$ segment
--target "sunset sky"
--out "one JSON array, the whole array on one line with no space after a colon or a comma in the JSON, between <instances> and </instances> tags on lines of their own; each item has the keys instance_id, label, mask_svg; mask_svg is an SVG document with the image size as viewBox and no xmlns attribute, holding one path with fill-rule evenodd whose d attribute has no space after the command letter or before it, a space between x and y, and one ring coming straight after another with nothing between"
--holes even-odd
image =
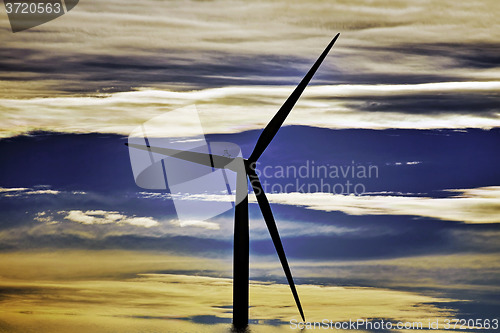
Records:
<instances>
[{"instance_id":1,"label":"sunset sky","mask_svg":"<svg viewBox=\"0 0 500 333\"><path fill-rule=\"evenodd\" d=\"M135 183L126 145L128 135L144 122L186 106L195 106L207 141L236 143L248 158L260 133L336 33L342 34L263 157L259 165L306 316L307 321L363 319L417 322L441 321L438 332L454 332L443 328L445 318L495 319L500 312L500 32L499 1L282 1L153 1L83 0L70 12L43 25L13 34L3 5L0 14L0 332L131 332L228 332L232 314L232 210L205 221L179 221L172 200L197 200L204 203L228 199L210 195L196 197L140 188ZM250 194L250 326L252 332L291 332L290 321L300 319L254 195ZM287 166L297 169L312 165L338 168L375 168L378 172L369 176L341 172L335 177L280 177L275 171ZM179 114L163 127L165 137L189 139L200 132ZM328 191L320 184L343 185L348 181L360 186L362 193ZM301 185L318 185L316 190L301 191ZM288 191L276 191L292 183Z\"/></svg>"}]
</instances>

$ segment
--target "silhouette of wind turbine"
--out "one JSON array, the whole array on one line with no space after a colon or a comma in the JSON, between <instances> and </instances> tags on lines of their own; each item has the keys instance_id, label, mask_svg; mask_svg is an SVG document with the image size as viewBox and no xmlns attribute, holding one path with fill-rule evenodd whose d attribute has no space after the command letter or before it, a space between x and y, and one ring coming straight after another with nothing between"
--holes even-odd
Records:
<instances>
[{"instance_id":1,"label":"silhouette of wind turbine","mask_svg":"<svg viewBox=\"0 0 500 333\"><path fill-rule=\"evenodd\" d=\"M226 168L236 172L236 198L234 232L233 277L233 326L237 329L248 327L249 281L249 226L248 203L248 184L247 177L250 182L279 258L295 301L301 317L305 322L305 317L283 247L270 205L255 169L257 161L276 135L288 115L291 111L306 87L338 38L340 34L337 34L319 57L306 75L264 129L257 141L253 151L248 159L237 157L245 168L235 167L240 163L231 163L236 159L218 155L176 149L150 146L149 142L145 145L126 143L129 147L143 150L219 169Z\"/></svg>"}]
</instances>

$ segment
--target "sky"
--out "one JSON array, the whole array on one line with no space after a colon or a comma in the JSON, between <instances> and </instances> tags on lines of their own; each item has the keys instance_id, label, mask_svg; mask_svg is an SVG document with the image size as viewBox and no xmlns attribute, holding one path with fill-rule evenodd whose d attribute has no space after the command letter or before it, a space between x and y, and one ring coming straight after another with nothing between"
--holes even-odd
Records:
<instances>
[{"instance_id":1,"label":"sky","mask_svg":"<svg viewBox=\"0 0 500 333\"><path fill-rule=\"evenodd\" d=\"M199 135L199 124L208 142L230 142L240 146L242 157L249 157L262 130L333 37L340 32L339 39L257 166L268 196L308 321L384 320L394 322L440 322L435 332L453 332L445 327L445 319L493 319L499 314L500 160L497 150L500 142L500 30L498 1L221 1L105 1L82 0L70 12L48 23L13 34L5 10L0 12L0 332L129 332L228 331L231 325L233 209L206 220L180 220L174 203L193 203L202 207L232 200L227 195L186 193L139 188L134 179L129 152L124 144L135 129L156 116L167 115L159 134L175 140L188 140ZM254 195L250 192L250 327L252 332L292 332L291 320L301 321ZM192 115L174 110L195 106L199 119L194 126ZM358 332L378 331L362 328Z\"/></svg>"}]
</instances>

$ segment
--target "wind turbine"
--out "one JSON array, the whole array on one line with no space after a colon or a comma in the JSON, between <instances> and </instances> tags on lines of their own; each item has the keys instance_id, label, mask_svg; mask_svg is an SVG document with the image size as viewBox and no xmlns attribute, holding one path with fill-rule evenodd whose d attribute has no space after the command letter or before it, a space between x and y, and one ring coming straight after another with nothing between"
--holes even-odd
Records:
<instances>
[{"instance_id":1,"label":"wind turbine","mask_svg":"<svg viewBox=\"0 0 500 333\"><path fill-rule=\"evenodd\" d=\"M248 180L249 180L273 242L301 317L305 322L305 317L279 234L271 208L255 169L257 161L276 135L288 115L291 111L306 87L338 38L340 34L337 34L319 57L306 75L264 129L257 141L254 149L249 158L237 157L239 163L232 163L236 158L185 150L150 146L147 140L145 145L125 143L130 147L191 162L218 169L226 168L236 172L236 198L234 226L233 281L233 326L237 329L248 327L249 287L249 226L248 203ZM236 165L243 165L242 169Z\"/></svg>"}]
</instances>

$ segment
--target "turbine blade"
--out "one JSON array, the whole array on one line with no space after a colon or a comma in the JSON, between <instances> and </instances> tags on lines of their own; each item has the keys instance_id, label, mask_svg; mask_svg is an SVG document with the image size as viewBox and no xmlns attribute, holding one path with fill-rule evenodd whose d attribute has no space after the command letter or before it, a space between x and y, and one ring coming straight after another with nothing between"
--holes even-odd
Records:
<instances>
[{"instance_id":1,"label":"turbine blade","mask_svg":"<svg viewBox=\"0 0 500 333\"><path fill-rule=\"evenodd\" d=\"M303 321L305 322L305 318L299 298L288 263L274 218L272 212L270 205L262 187L258 176L254 170L249 166L247 168L247 172L261 211L267 226L281 263L297 306Z\"/></svg>"},{"instance_id":2,"label":"turbine blade","mask_svg":"<svg viewBox=\"0 0 500 333\"><path fill-rule=\"evenodd\" d=\"M312 67L292 93L284 103L272 119L264 129L259 138L251 155L248 159L250 163L256 162L261 155L273 139L297 101L317 70L340 35L339 32L333 39L320 56Z\"/></svg>"},{"instance_id":3,"label":"turbine blade","mask_svg":"<svg viewBox=\"0 0 500 333\"><path fill-rule=\"evenodd\" d=\"M169 148L164 148L145 145L135 144L129 143L125 143L127 146L138 149L144 150L163 155L176 158L206 166L217 168L224 168L226 167L234 171L238 171L231 168L236 164L230 164L235 160L232 158L228 158L223 156L189 151L187 151Z\"/></svg>"}]
</instances>

